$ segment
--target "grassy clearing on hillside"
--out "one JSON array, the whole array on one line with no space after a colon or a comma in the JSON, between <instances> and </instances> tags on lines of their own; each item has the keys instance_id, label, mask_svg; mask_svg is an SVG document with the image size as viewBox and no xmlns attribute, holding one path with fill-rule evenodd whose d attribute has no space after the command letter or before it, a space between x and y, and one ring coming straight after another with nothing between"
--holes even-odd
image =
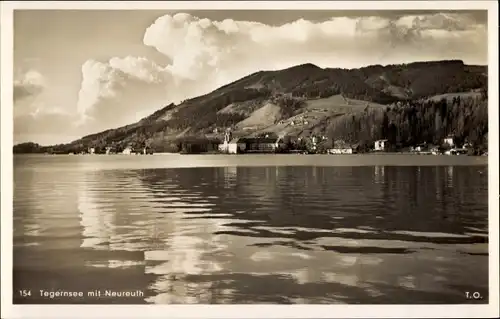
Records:
<instances>
[{"instance_id":1,"label":"grassy clearing on hillside","mask_svg":"<svg viewBox=\"0 0 500 319\"><path fill-rule=\"evenodd\" d=\"M236 125L236 128L240 130L251 129L258 129L272 125L281 119L281 107L271 103L267 103L260 108L256 110L247 118Z\"/></svg>"},{"instance_id":2,"label":"grassy clearing on hillside","mask_svg":"<svg viewBox=\"0 0 500 319\"><path fill-rule=\"evenodd\" d=\"M232 103L229 104L217 112L217 114L241 114L246 116L250 116L253 112L264 105L265 101L261 100L262 99L258 99L256 100L252 100L240 102Z\"/></svg>"},{"instance_id":3,"label":"grassy clearing on hillside","mask_svg":"<svg viewBox=\"0 0 500 319\"><path fill-rule=\"evenodd\" d=\"M399 98L402 99L407 99L409 95L404 88L392 85L388 85L383 91L386 93Z\"/></svg>"},{"instance_id":4,"label":"grassy clearing on hillside","mask_svg":"<svg viewBox=\"0 0 500 319\"><path fill-rule=\"evenodd\" d=\"M225 114L236 113L238 112L237 107L238 109L238 105L235 103L231 103L222 109L217 112L219 114Z\"/></svg>"},{"instance_id":5,"label":"grassy clearing on hillside","mask_svg":"<svg viewBox=\"0 0 500 319\"><path fill-rule=\"evenodd\" d=\"M245 122L247 132L257 134L268 132L274 133L278 135L286 135L301 136L311 134L323 134L330 125L334 122L340 121L344 116L362 112L369 109L384 109L386 106L380 104L358 100L344 98L340 95L336 95L328 98L307 100L304 108L297 114L286 119L281 120L274 124L275 118L265 118L267 115L260 113L252 118L251 122L248 119L240 123ZM256 125L256 123L263 123L263 125ZM249 125L252 122L253 126Z\"/></svg>"},{"instance_id":6,"label":"grassy clearing on hillside","mask_svg":"<svg viewBox=\"0 0 500 319\"><path fill-rule=\"evenodd\" d=\"M173 109L175 110L170 110L166 111L162 117L157 120L159 120L168 121L172 119L174 115L178 110L179 109Z\"/></svg>"},{"instance_id":7,"label":"grassy clearing on hillside","mask_svg":"<svg viewBox=\"0 0 500 319\"><path fill-rule=\"evenodd\" d=\"M330 97L321 99L308 100L307 103L306 109L318 111L321 110L328 112L328 111L338 113L350 113L354 112L363 111L367 107L382 108L386 106L377 103L345 98L341 95L335 95Z\"/></svg>"},{"instance_id":8,"label":"grassy clearing on hillside","mask_svg":"<svg viewBox=\"0 0 500 319\"><path fill-rule=\"evenodd\" d=\"M373 88L376 88L389 95L402 99L406 99L410 97L411 93L409 92L403 87L391 84L390 82L384 74L369 78L365 82Z\"/></svg>"}]
</instances>

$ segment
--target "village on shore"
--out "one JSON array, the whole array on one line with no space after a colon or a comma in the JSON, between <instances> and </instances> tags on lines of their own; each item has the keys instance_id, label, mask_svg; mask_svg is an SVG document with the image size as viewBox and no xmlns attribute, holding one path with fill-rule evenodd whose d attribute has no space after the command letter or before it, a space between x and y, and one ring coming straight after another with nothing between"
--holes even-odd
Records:
<instances>
[{"instance_id":1,"label":"village on shore","mask_svg":"<svg viewBox=\"0 0 500 319\"><path fill-rule=\"evenodd\" d=\"M482 155L487 156L487 152L478 153L467 140L459 145L452 136L445 137L439 145L424 143L407 147L399 147L390 143L387 139L378 140L368 147L357 143L349 143L341 139L332 141L325 136L295 137L274 137L269 134L253 137L232 137L230 130L224 134L223 141L212 139L196 139L179 142L179 154L254 154L258 153L267 154L328 154L335 155L373 153L395 153L429 155ZM78 154L97 154L150 155L158 152L146 145L142 147L134 147L130 145L121 150L108 146L99 152L92 147Z\"/></svg>"}]
</instances>

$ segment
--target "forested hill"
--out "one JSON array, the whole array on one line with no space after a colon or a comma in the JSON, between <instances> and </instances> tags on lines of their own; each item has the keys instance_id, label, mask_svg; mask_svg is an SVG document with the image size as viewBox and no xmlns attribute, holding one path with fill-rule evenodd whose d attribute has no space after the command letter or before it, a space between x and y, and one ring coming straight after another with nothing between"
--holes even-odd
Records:
<instances>
[{"instance_id":1,"label":"forested hill","mask_svg":"<svg viewBox=\"0 0 500 319\"><path fill-rule=\"evenodd\" d=\"M225 129L231 128L235 135L253 135L265 132L271 132L281 135L338 134L339 130L353 139L358 138L359 124L354 125L353 118L359 119L371 112L387 112L387 107L393 112L398 109L426 105L431 105L433 111L411 111L410 119L418 123L429 122L423 118L438 116L447 121L446 125L440 124L440 129L433 129L433 134L416 126L411 133L411 139L422 139L418 132L425 131L433 136L424 137L431 140L444 134L468 135L464 131L472 115L465 112L460 120L466 124L454 125L455 118L467 104L469 112L474 112L474 105L484 104L487 98L487 67L466 65L460 60L449 60L384 66L376 65L355 69L321 68L312 64L305 64L278 71L260 71L222 87L206 95L187 100L178 105L170 104L138 122L122 127L86 136L69 144L52 146L51 150L62 152L75 151L89 147L101 148L111 145L119 149L129 145L149 145L159 151L169 149L176 140L197 137L219 138ZM394 126L400 124L395 120L387 125L392 130L370 134L366 133L362 139L385 138L394 133ZM26 152L27 144L17 146L18 151ZM372 127L368 123L361 130L374 131ZM45 150L48 148L37 146L35 150ZM487 134L477 132L473 134Z\"/></svg>"}]
</instances>

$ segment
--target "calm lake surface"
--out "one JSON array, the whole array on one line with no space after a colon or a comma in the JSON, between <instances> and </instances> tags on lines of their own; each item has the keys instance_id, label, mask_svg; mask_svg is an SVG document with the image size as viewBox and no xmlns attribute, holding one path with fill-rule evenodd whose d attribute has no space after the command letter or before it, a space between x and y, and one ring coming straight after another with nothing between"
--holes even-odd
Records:
<instances>
[{"instance_id":1,"label":"calm lake surface","mask_svg":"<svg viewBox=\"0 0 500 319\"><path fill-rule=\"evenodd\" d=\"M240 155L69 156L15 155L14 160L14 272L14 303L280 303L375 304L410 303L488 303L488 179L487 158L470 157L386 155L322 156L294 155ZM81 292L83 297L40 295L40 291ZM479 292L482 299L475 301L465 299L465 292ZM129 291L129 297L111 294ZM21 296L21 289L30 292L30 296Z\"/></svg>"}]
</instances>

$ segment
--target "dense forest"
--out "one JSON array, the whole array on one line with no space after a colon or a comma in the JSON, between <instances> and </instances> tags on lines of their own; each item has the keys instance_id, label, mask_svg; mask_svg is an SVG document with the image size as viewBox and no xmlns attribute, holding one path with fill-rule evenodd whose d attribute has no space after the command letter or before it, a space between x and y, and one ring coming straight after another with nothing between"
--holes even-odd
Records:
<instances>
[{"instance_id":1,"label":"dense forest","mask_svg":"<svg viewBox=\"0 0 500 319\"><path fill-rule=\"evenodd\" d=\"M26 142L28 143L22 143L15 145L14 144L13 151L15 153L19 153L23 154L30 153L42 153L46 152L46 146L45 148L40 145L36 143L30 142Z\"/></svg>"},{"instance_id":2,"label":"dense forest","mask_svg":"<svg viewBox=\"0 0 500 319\"><path fill-rule=\"evenodd\" d=\"M456 97L452 99L443 99L439 101L411 101L404 104L383 109L370 109L364 112L341 117L329 125L328 134L330 140L342 139L351 143L359 143L362 148L370 147L377 139L387 139L392 148L397 149L423 144L441 145L444 137L452 136L456 145L471 144L478 152L487 151L488 117L488 98L484 95L476 98L471 97L465 98Z\"/></svg>"},{"instance_id":3,"label":"dense forest","mask_svg":"<svg viewBox=\"0 0 500 319\"><path fill-rule=\"evenodd\" d=\"M423 62L385 66L377 65L356 69L323 69L311 64L305 64L278 71L259 71L220 88L208 94L184 101L178 105L171 103L138 122L122 127L86 136L71 143L44 147L34 143L25 143L14 146L14 153L38 153L42 152L57 153L79 152L93 146L99 153L109 146L119 151L128 146L139 148L146 146L151 147L155 152L179 150L181 136L201 139L220 128L230 128L245 119L255 110L268 102L275 104L281 109L281 119L286 119L303 111L307 101L339 94L347 98L382 104L387 108L369 108L361 112L342 114L322 119L321 130L332 139L340 138L365 145L382 138L388 139L393 145L402 147L425 142L437 143L445 136L453 134L458 142L466 140L476 145L486 145L487 128L487 67L469 66L458 60ZM482 91L481 97L467 98L459 97L434 101L427 98L437 95L472 91ZM224 112L225 108L231 105L240 105L238 111Z\"/></svg>"}]
</instances>

